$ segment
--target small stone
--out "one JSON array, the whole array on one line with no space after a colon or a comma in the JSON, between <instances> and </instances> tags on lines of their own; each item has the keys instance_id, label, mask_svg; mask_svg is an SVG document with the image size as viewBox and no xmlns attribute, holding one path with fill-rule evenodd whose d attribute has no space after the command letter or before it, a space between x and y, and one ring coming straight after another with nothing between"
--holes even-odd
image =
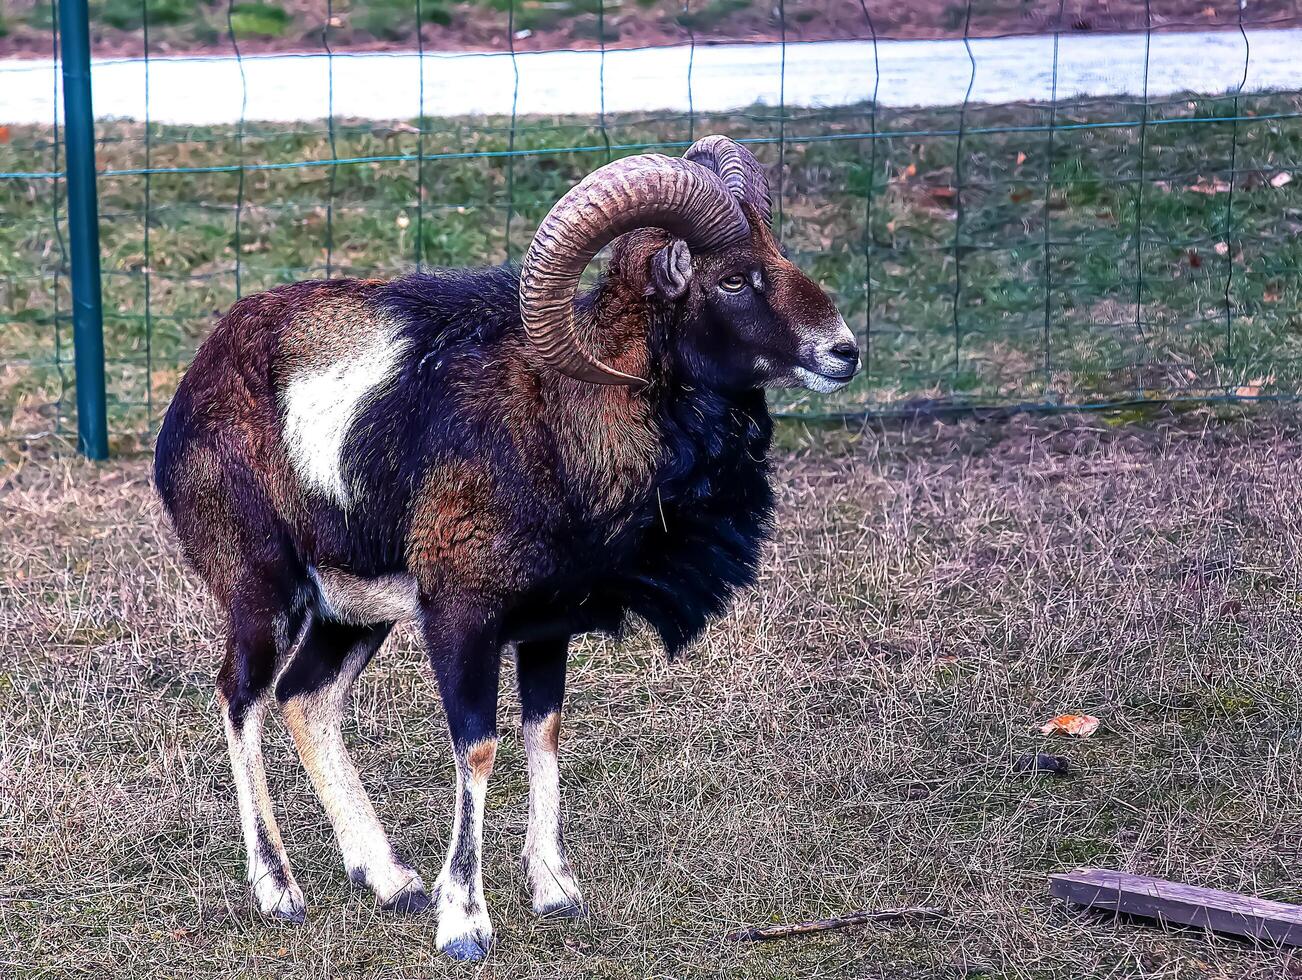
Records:
<instances>
[{"instance_id":1,"label":"small stone","mask_svg":"<svg viewBox=\"0 0 1302 980\"><path fill-rule=\"evenodd\" d=\"M1170 958L1168 951L1159 945L1140 954L1140 965L1145 971L1154 973L1159 972L1166 966Z\"/></svg>"},{"instance_id":2,"label":"small stone","mask_svg":"<svg viewBox=\"0 0 1302 980\"><path fill-rule=\"evenodd\" d=\"M1068 757L1036 752L1024 754L1016 758L1013 763L1013 771L1022 774L1030 774L1043 773L1059 776L1069 775L1070 765Z\"/></svg>"}]
</instances>

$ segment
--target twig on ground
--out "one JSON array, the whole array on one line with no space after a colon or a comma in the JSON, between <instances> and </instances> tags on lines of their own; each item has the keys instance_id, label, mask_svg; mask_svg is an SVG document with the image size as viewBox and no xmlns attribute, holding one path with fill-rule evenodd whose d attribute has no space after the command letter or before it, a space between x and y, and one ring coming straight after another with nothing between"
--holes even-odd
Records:
<instances>
[{"instance_id":1,"label":"twig on ground","mask_svg":"<svg viewBox=\"0 0 1302 980\"><path fill-rule=\"evenodd\" d=\"M724 939L736 942L776 939L792 936L839 929L868 923L907 920L929 921L943 918L947 914L945 909L930 907L914 907L863 911L837 917L786 924L745 928L728 933Z\"/></svg>"}]
</instances>

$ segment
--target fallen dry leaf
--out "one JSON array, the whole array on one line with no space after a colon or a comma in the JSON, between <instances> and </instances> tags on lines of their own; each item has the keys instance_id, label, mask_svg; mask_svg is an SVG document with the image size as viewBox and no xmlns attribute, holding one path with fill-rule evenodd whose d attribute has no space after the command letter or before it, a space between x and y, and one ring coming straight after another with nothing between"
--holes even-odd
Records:
<instances>
[{"instance_id":1,"label":"fallen dry leaf","mask_svg":"<svg viewBox=\"0 0 1302 980\"><path fill-rule=\"evenodd\" d=\"M401 134L417 134L421 131L418 128L402 121L391 126L376 127L372 131L372 135L381 139L394 137Z\"/></svg>"},{"instance_id":2,"label":"fallen dry leaf","mask_svg":"<svg viewBox=\"0 0 1302 980\"><path fill-rule=\"evenodd\" d=\"M1080 714L1063 714L1053 718L1041 726L1040 732L1044 735L1059 734L1081 737L1087 737L1096 732L1100 724L1099 719L1090 715Z\"/></svg>"},{"instance_id":3,"label":"fallen dry leaf","mask_svg":"<svg viewBox=\"0 0 1302 980\"><path fill-rule=\"evenodd\" d=\"M1225 242L1217 242L1214 246L1215 253L1220 256L1226 256L1229 252L1229 245Z\"/></svg>"},{"instance_id":4,"label":"fallen dry leaf","mask_svg":"<svg viewBox=\"0 0 1302 980\"><path fill-rule=\"evenodd\" d=\"M1024 163L1026 159L1026 155L1023 151L1019 151L1016 158L1016 166L1020 167Z\"/></svg>"},{"instance_id":5,"label":"fallen dry leaf","mask_svg":"<svg viewBox=\"0 0 1302 980\"><path fill-rule=\"evenodd\" d=\"M1210 181L1204 178L1200 178L1195 184L1188 187L1187 190L1197 193L1209 195L1228 192L1231 190L1231 184L1220 178L1216 178Z\"/></svg>"},{"instance_id":6,"label":"fallen dry leaf","mask_svg":"<svg viewBox=\"0 0 1302 980\"><path fill-rule=\"evenodd\" d=\"M1281 171L1271 178L1269 182L1272 187L1278 189L1290 183L1293 179L1290 173Z\"/></svg>"},{"instance_id":7,"label":"fallen dry leaf","mask_svg":"<svg viewBox=\"0 0 1302 980\"><path fill-rule=\"evenodd\" d=\"M1272 384L1276 380L1273 373L1270 375L1254 378L1235 389L1235 396L1243 398L1255 398L1261 395L1264 388Z\"/></svg>"}]
</instances>

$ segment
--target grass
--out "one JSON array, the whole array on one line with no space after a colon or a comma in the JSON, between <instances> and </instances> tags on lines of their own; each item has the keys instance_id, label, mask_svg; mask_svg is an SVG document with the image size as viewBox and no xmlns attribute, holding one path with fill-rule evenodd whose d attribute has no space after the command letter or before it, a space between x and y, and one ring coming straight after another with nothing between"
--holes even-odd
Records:
<instances>
[{"instance_id":1,"label":"grass","mask_svg":"<svg viewBox=\"0 0 1302 980\"><path fill-rule=\"evenodd\" d=\"M542 925L529 914L517 863L527 806L516 702L505 677L504 739L490 793L485 880L499 942L487 975L518 977L1000 977L1045 980L1137 975L1185 980L1296 976L1299 964L1285 951L1075 913L1046 898L1045 875L1083 863L1106 865L1299 902L1298 859L1302 525L1302 430L1295 415L1214 416L1209 411L1132 423L1117 415L844 432L782 427L780 528L757 587L680 662L666 663L645 635L620 645L584 640L574 654L562 756L570 848L593 913L578 924ZM386 918L347 885L323 814L279 724L267 735L270 779L311 915L297 930L260 922L244 894L239 826L211 687L220 645L217 617L179 561L138 457L105 464L25 456L0 473L0 975L26 978L93 975L468 976L436 958L430 920ZM437 698L410 633L395 637L360 681L347 738L384 821L427 874L438 868L450 823L453 776ZM944 905L951 912L942 924L860 929L758 946L721 943L729 928L907 903ZM1048 716L1080 709L1103 719L1091 740L1044 739L1035 730ZM1012 759L1037 749L1070 756L1070 778L1012 776Z\"/></svg>"},{"instance_id":2,"label":"grass","mask_svg":"<svg viewBox=\"0 0 1302 980\"><path fill-rule=\"evenodd\" d=\"M918 0L903 5L880 0L847 4L841 0L806 0L786 5L768 0L398 0L266 0L284 21L276 34L233 32L244 51L322 50L327 40L332 49L424 45L427 50L545 50L574 45L593 48L599 40L623 46L726 41L866 38L993 37L1064 32L1164 31L1294 27L1302 22L1295 0L1259 0L1241 5L1230 0L1110 0L1105 6L1091 0ZM97 53L107 56L140 55L144 46L141 31L147 6L151 54L230 53L228 10L234 0L89 0L91 35ZM34 54L48 52L51 0L6 0L5 13L13 32L0 36L0 52Z\"/></svg>"},{"instance_id":3,"label":"grass","mask_svg":"<svg viewBox=\"0 0 1302 980\"><path fill-rule=\"evenodd\" d=\"M147 14L154 53L229 48L230 32L240 41L276 38L285 49L320 49L327 23L333 48L393 43L416 47L418 22L439 27L426 40L467 48L504 47L510 26L524 35L514 40L526 43L533 32L547 32L557 44L598 40L599 19L607 42L619 39L626 29L648 41L688 40L688 31L732 31L743 38L757 29L778 30L775 10L753 0L706 0L698 10L685 10L678 0L562 0L462 0L420 0L404 0L292 0L250 3L208 0L89 0L90 25L96 42L114 52L141 52L140 32ZM49 29L53 7L49 0L10 0L14 19L33 49L39 50L40 33ZM793 23L802 24L820 12L791 15ZM249 14L247 7L259 7L256 17Z\"/></svg>"},{"instance_id":4,"label":"grass","mask_svg":"<svg viewBox=\"0 0 1302 980\"><path fill-rule=\"evenodd\" d=\"M715 28L733 14L748 7L750 0L707 0L694 10L685 10L678 18L679 23L688 29L707 31Z\"/></svg>"},{"instance_id":5,"label":"grass","mask_svg":"<svg viewBox=\"0 0 1302 980\"><path fill-rule=\"evenodd\" d=\"M414 5L406 0L369 0L355 11L353 22L358 28L379 39L396 41L406 39L414 20ZM420 16L423 23L430 23L446 26L452 22L453 11L448 4L439 0L422 0L420 7Z\"/></svg>"},{"instance_id":6,"label":"grass","mask_svg":"<svg viewBox=\"0 0 1302 980\"><path fill-rule=\"evenodd\" d=\"M194 6L186 0L150 0L147 5L133 0L104 0L94 5L95 14L104 24L123 31L141 30L147 14L150 27L169 27L183 23L194 14ZM283 11L276 10L283 18Z\"/></svg>"},{"instance_id":7,"label":"grass","mask_svg":"<svg viewBox=\"0 0 1302 980\"><path fill-rule=\"evenodd\" d=\"M149 129L125 121L100 126L102 238L112 428L125 448L150 431L194 348L236 296L308 275L397 275L416 264L484 264L522 255L536 224L564 190L606 159L605 146L658 147L711 131L773 141L755 147L775 175L782 159L780 229L795 258L836 295L845 316L863 335L868 369L861 381L834 400L783 395L783 408L812 413L946 401L1072 403L1186 395L1291 393L1302 388L1302 96L1276 95L1223 99L1174 99L1149 106L1141 144L1138 105L1113 99L1066 104L921 111L761 109L726 116L558 118L509 119L445 119L365 125L338 120L334 156L362 161L331 166L331 141L321 125ZM0 181L0 441L67 433L73 401L62 187L45 178L0 177ZM0 148L0 173L54 169L57 152L47 130L14 128Z\"/></svg>"},{"instance_id":8,"label":"grass","mask_svg":"<svg viewBox=\"0 0 1302 980\"><path fill-rule=\"evenodd\" d=\"M239 3L231 5L229 13L229 27L239 37L277 37L284 33L289 23L289 16L282 8L262 3Z\"/></svg>"}]
</instances>

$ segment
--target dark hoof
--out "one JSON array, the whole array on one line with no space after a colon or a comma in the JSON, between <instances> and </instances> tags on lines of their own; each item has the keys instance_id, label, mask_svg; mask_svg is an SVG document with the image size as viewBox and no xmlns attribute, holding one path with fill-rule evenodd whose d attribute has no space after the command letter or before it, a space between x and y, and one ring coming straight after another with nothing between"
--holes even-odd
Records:
<instances>
[{"instance_id":1,"label":"dark hoof","mask_svg":"<svg viewBox=\"0 0 1302 980\"><path fill-rule=\"evenodd\" d=\"M424 889L405 889L388 901L381 904L382 910L399 915L408 916L417 915L426 911L432 903L431 897Z\"/></svg>"},{"instance_id":2,"label":"dark hoof","mask_svg":"<svg viewBox=\"0 0 1302 980\"><path fill-rule=\"evenodd\" d=\"M586 915L586 907L580 903L562 901L544 907L536 912L542 919L576 919Z\"/></svg>"},{"instance_id":3,"label":"dark hoof","mask_svg":"<svg viewBox=\"0 0 1302 980\"><path fill-rule=\"evenodd\" d=\"M463 937L452 941L442 949L443 953L453 960L462 961L478 961L484 959L488 952L487 945L474 938L468 937Z\"/></svg>"},{"instance_id":4,"label":"dark hoof","mask_svg":"<svg viewBox=\"0 0 1302 980\"><path fill-rule=\"evenodd\" d=\"M294 925L303 924L306 920L306 908L297 908L285 909L277 908L270 913L270 917L277 922Z\"/></svg>"}]
</instances>

